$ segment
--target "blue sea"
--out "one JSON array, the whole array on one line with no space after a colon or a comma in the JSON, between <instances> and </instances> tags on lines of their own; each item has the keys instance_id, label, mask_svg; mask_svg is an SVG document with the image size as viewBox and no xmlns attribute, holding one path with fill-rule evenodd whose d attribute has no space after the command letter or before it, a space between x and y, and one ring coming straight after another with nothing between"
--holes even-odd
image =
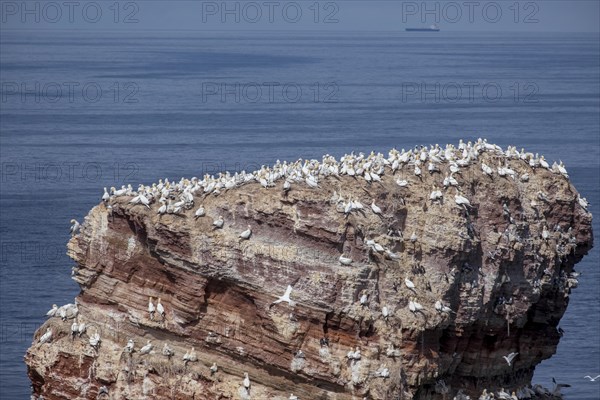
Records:
<instances>
[{"instance_id":1,"label":"blue sea","mask_svg":"<svg viewBox=\"0 0 600 400\"><path fill-rule=\"evenodd\" d=\"M253 170L266 163L358 151L366 152L433 144L458 143L459 139L483 137L502 146L512 145L545 155L549 161L564 160L576 188L590 201L595 233L600 232L599 172L600 168L600 54L598 34L487 33L327 32L120 32L6 31L1 34L0 152L1 158L0 228L1 242L0 300L0 399L27 399L30 392L23 356L51 304L70 303L80 290L70 276L73 263L65 254L71 217L81 221L89 209L99 202L103 187L156 182L160 178L178 179L223 171ZM555 356L539 365L533 382L552 387L552 377L573 386L562 391L572 400L600 400L600 383L583 380L584 375L600 375L600 246L596 247L576 268L583 273L560 326L566 331Z\"/></svg>"}]
</instances>

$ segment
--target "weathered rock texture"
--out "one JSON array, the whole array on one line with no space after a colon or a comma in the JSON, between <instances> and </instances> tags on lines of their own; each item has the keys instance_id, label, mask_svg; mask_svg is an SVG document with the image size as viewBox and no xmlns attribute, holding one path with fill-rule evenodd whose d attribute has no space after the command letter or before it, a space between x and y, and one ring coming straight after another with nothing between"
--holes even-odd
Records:
<instances>
[{"instance_id":1,"label":"weathered rock texture","mask_svg":"<svg viewBox=\"0 0 600 400\"><path fill-rule=\"evenodd\" d=\"M446 189L441 203L428 200L434 183L440 186L447 171L415 177L409 168L383 175L381 184L347 176L322 178L316 190L297 182L286 195L279 186L265 189L258 182L208 197L195 196L195 204L205 206L207 215L195 220L192 209L178 215L157 215L156 208L129 204L130 196L111 198L112 211L103 203L91 210L78 234L68 243L68 254L75 260L74 279L80 284L79 319L89 325L82 338L70 339L70 322L52 318L41 327L26 357L34 393L48 399L96 399L100 387L107 386L111 399L288 399L291 393L303 400L328 399L442 399L435 383L443 380L453 395L459 388L474 396L484 388L515 388L530 382L535 366L555 352L559 337L556 328L566 308L574 281L565 277L592 246L591 215L578 204L577 192L567 179L544 168L533 170L522 160L510 160L509 165L519 174L530 173L529 181L483 175L477 162L454 175L473 206L468 211L454 202L455 188ZM333 199L334 191L345 199L360 200L366 208L346 216ZM167 316L151 320L147 311L148 297L161 298ZM371 238L400 257L396 260L370 249L365 242ZM290 284L295 307L286 303L272 304ZM98 352L89 345L87 337L97 330L103 338ZM184 366L181 356L194 346L199 359ZM54 333L51 343L38 344L37 338L51 326ZM411 296L424 307L422 313L410 313L408 303ZM439 313L433 306L440 299L457 313ZM362 351L360 361L348 361L347 352L357 347ZM135 339L136 351L130 355L122 351L129 338ZM149 339L154 347L153 354L141 355L139 350ZM170 360L160 353L165 342L176 352ZM480 156L488 165L499 165L495 155L486 153ZM224 229L213 229L212 221L221 214L225 221ZM243 372L248 372L252 385L248 393L242 386ZM254 234L244 242L238 236L250 224ZM380 217L369 210L372 199L384 210ZM519 352L511 367L501 357L511 352ZM378 377L376 371L384 365L391 371L388 379ZM337 258L343 253L354 261L351 266L341 265ZM414 293L404 285L406 276L417 285ZM407 188L396 185L398 176L409 181ZM391 312L387 321L381 316L384 304ZM359 297L368 293L368 304L360 305ZM213 362L220 367L215 375L208 371ZM551 237L541 238L545 224ZM418 239L414 243L408 239L414 232ZM327 336L329 346L319 344ZM295 355L301 349L305 358Z\"/></svg>"}]
</instances>

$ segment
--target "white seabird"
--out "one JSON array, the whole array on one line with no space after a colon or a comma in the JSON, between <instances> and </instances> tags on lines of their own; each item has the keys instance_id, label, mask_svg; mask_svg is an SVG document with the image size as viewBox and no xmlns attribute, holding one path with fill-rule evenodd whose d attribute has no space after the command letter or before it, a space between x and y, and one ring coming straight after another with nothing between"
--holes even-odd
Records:
<instances>
[{"instance_id":1,"label":"white seabird","mask_svg":"<svg viewBox=\"0 0 600 400\"><path fill-rule=\"evenodd\" d=\"M288 399L289 400L299 400L299 398L292 393Z\"/></svg>"},{"instance_id":2,"label":"white seabird","mask_svg":"<svg viewBox=\"0 0 600 400\"><path fill-rule=\"evenodd\" d=\"M71 331L72 339L76 338L75 337L78 333L78 329L79 325L77 321L77 319L75 319L71 326Z\"/></svg>"},{"instance_id":3,"label":"white seabird","mask_svg":"<svg viewBox=\"0 0 600 400\"><path fill-rule=\"evenodd\" d=\"M365 293L363 293L360 298L359 303L364 306L367 305L368 299L368 295Z\"/></svg>"},{"instance_id":4,"label":"white seabird","mask_svg":"<svg viewBox=\"0 0 600 400\"><path fill-rule=\"evenodd\" d=\"M380 207L379 207L375 204L375 200L373 200L371 206L372 211L376 214L379 215L383 214L382 213L382 211Z\"/></svg>"},{"instance_id":5,"label":"white seabird","mask_svg":"<svg viewBox=\"0 0 600 400\"><path fill-rule=\"evenodd\" d=\"M153 347L150 340L147 340L147 344L140 349L140 354L144 355L150 353Z\"/></svg>"},{"instance_id":6,"label":"white seabird","mask_svg":"<svg viewBox=\"0 0 600 400\"><path fill-rule=\"evenodd\" d=\"M187 365L188 362L195 362L197 361L197 357L194 346L192 347L190 351L185 353L182 359L184 361L184 365Z\"/></svg>"},{"instance_id":7,"label":"white seabird","mask_svg":"<svg viewBox=\"0 0 600 400\"><path fill-rule=\"evenodd\" d=\"M55 304L53 304L51 309L46 313L46 316L51 317L57 316L56 315L58 310L58 306Z\"/></svg>"},{"instance_id":8,"label":"white seabird","mask_svg":"<svg viewBox=\"0 0 600 400\"><path fill-rule=\"evenodd\" d=\"M134 343L133 339L129 339L127 345L125 346L124 351L128 353L132 353L134 351L134 347L135 343Z\"/></svg>"},{"instance_id":9,"label":"white seabird","mask_svg":"<svg viewBox=\"0 0 600 400\"><path fill-rule=\"evenodd\" d=\"M247 392L249 392L250 391L251 383L247 372L244 372L244 376L243 385Z\"/></svg>"},{"instance_id":10,"label":"white seabird","mask_svg":"<svg viewBox=\"0 0 600 400\"><path fill-rule=\"evenodd\" d=\"M455 193L455 201L457 205L462 206L470 207L471 205L470 201L465 197L457 193L456 195Z\"/></svg>"},{"instance_id":11,"label":"white seabird","mask_svg":"<svg viewBox=\"0 0 600 400\"><path fill-rule=\"evenodd\" d=\"M423 308L423 306L417 302L416 302L414 297L409 300L409 310L414 313L420 312Z\"/></svg>"},{"instance_id":12,"label":"white seabird","mask_svg":"<svg viewBox=\"0 0 600 400\"><path fill-rule=\"evenodd\" d=\"M290 296L293 289L291 285L288 285L286 290L284 294L272 303L273 304L277 304L281 302L287 302L291 307L295 306L295 302L291 300Z\"/></svg>"},{"instance_id":13,"label":"white seabird","mask_svg":"<svg viewBox=\"0 0 600 400\"><path fill-rule=\"evenodd\" d=\"M410 237L410 241L413 243L415 243L416 242L418 238L416 234L417 233L413 231L413 232Z\"/></svg>"},{"instance_id":14,"label":"white seabird","mask_svg":"<svg viewBox=\"0 0 600 400\"><path fill-rule=\"evenodd\" d=\"M52 330L51 328L47 328L46 332L40 337L39 342L40 343L45 343L50 341L52 337Z\"/></svg>"},{"instance_id":15,"label":"white seabird","mask_svg":"<svg viewBox=\"0 0 600 400\"><path fill-rule=\"evenodd\" d=\"M591 376L587 375L583 377L585 378L583 379L589 379L590 382L595 382L599 377L600 379L600 375L596 375L598 376L592 378Z\"/></svg>"},{"instance_id":16,"label":"white seabird","mask_svg":"<svg viewBox=\"0 0 600 400\"><path fill-rule=\"evenodd\" d=\"M168 343L164 343L162 351L162 354L166 356L166 357L170 359L174 354L174 351L166 344Z\"/></svg>"},{"instance_id":17,"label":"white seabird","mask_svg":"<svg viewBox=\"0 0 600 400\"><path fill-rule=\"evenodd\" d=\"M214 219L213 226L216 228L214 229L219 229L223 227L224 223L223 217L221 216L219 216L215 221Z\"/></svg>"},{"instance_id":18,"label":"white seabird","mask_svg":"<svg viewBox=\"0 0 600 400\"><path fill-rule=\"evenodd\" d=\"M98 332L95 332L89 339L89 343L93 348L97 350L101 342L101 340L100 336Z\"/></svg>"},{"instance_id":19,"label":"white seabird","mask_svg":"<svg viewBox=\"0 0 600 400\"><path fill-rule=\"evenodd\" d=\"M159 297L157 300L156 310L161 317L163 320L165 316L165 311L163 306L161 302L161 298Z\"/></svg>"},{"instance_id":20,"label":"white seabird","mask_svg":"<svg viewBox=\"0 0 600 400\"><path fill-rule=\"evenodd\" d=\"M210 368L211 375L214 375L217 371L218 373L218 368L216 362L213 362L212 366Z\"/></svg>"},{"instance_id":21,"label":"white seabird","mask_svg":"<svg viewBox=\"0 0 600 400\"><path fill-rule=\"evenodd\" d=\"M346 257L342 254L338 259L341 264L346 265L350 265L352 263L352 259L347 257Z\"/></svg>"},{"instance_id":22,"label":"white seabird","mask_svg":"<svg viewBox=\"0 0 600 400\"><path fill-rule=\"evenodd\" d=\"M416 292L416 287L414 283L409 279L406 276L404 282L408 289L409 289Z\"/></svg>"},{"instance_id":23,"label":"white seabird","mask_svg":"<svg viewBox=\"0 0 600 400\"><path fill-rule=\"evenodd\" d=\"M102 197L102 201L106 203L110 198L110 194L108 192L106 187L104 187L104 193Z\"/></svg>"},{"instance_id":24,"label":"white seabird","mask_svg":"<svg viewBox=\"0 0 600 400\"><path fill-rule=\"evenodd\" d=\"M250 225L247 225L247 230L246 230L241 233L240 233L239 237L244 240L248 240L251 236L252 234L252 230Z\"/></svg>"},{"instance_id":25,"label":"white seabird","mask_svg":"<svg viewBox=\"0 0 600 400\"><path fill-rule=\"evenodd\" d=\"M205 215L205 211L204 207L200 206L196 211L194 216L196 220L197 219Z\"/></svg>"},{"instance_id":26,"label":"white seabird","mask_svg":"<svg viewBox=\"0 0 600 400\"><path fill-rule=\"evenodd\" d=\"M517 352L512 352L507 355L508 356L503 356L509 367L510 365L511 367L512 362L514 359L519 353Z\"/></svg>"},{"instance_id":27,"label":"white seabird","mask_svg":"<svg viewBox=\"0 0 600 400\"><path fill-rule=\"evenodd\" d=\"M71 219L70 222L71 223L70 232L71 236L72 236L76 235L79 231L80 227L80 225L75 219Z\"/></svg>"},{"instance_id":28,"label":"white seabird","mask_svg":"<svg viewBox=\"0 0 600 400\"><path fill-rule=\"evenodd\" d=\"M438 312L445 313L455 313L453 310L443 304L441 300L437 300L435 304L435 308Z\"/></svg>"},{"instance_id":29,"label":"white seabird","mask_svg":"<svg viewBox=\"0 0 600 400\"><path fill-rule=\"evenodd\" d=\"M150 317L151 320L154 320L155 311L156 309L151 297L149 297L148 308L148 310Z\"/></svg>"},{"instance_id":30,"label":"white seabird","mask_svg":"<svg viewBox=\"0 0 600 400\"><path fill-rule=\"evenodd\" d=\"M86 324L84 322L80 322L78 326L78 336L81 337L84 332L85 334L86 328Z\"/></svg>"},{"instance_id":31,"label":"white seabird","mask_svg":"<svg viewBox=\"0 0 600 400\"><path fill-rule=\"evenodd\" d=\"M387 306L383 306L382 309L382 314L383 318L387 320L389 316L389 311Z\"/></svg>"}]
</instances>

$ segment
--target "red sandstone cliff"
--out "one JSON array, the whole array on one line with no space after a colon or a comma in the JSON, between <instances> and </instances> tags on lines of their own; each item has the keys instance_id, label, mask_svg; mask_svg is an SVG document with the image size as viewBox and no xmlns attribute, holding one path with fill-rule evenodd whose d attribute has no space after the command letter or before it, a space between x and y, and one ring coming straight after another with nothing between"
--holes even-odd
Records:
<instances>
[{"instance_id":1,"label":"red sandstone cliff","mask_svg":"<svg viewBox=\"0 0 600 400\"><path fill-rule=\"evenodd\" d=\"M568 304L570 287L577 283L567 275L592 246L591 215L578 204L578 193L566 178L542 167L532 170L524 160L505 160L517 174L516 178L483 175L479 162L495 166L504 157L485 151L476 162L455 174L462 194L470 200L471 208L460 207L454 200L455 188L444 189L441 202L428 199L434 183L441 187L448 165L441 164L441 171L416 177L407 165L394 173L388 168L377 183L349 176L324 176L316 189L298 181L287 194L281 189L282 181L267 189L255 182L214 195L195 194L194 208L177 214L157 215L158 204L132 206L130 196L116 197L91 209L79 233L68 243L68 252L77 264L73 278L81 285L78 319L88 324L86 334L71 340L71 320L49 319L39 331L25 358L35 394L47 399L95 399L104 385L110 399L288 399L292 393L302 400L327 399L442 399L441 380L453 395L459 388L473 395L485 388L515 388L529 382L536 365L554 353L560 337L555 329ZM162 299L166 317L151 320L147 310L149 296ZM365 207L346 216L336 196L360 201ZM290 298L297 304L270 304L285 292L287 285L294 287ZM102 339L97 351L88 344L88 337L97 331ZM194 346L198 361L185 364L181 357ZM433 305L439 299L456 313L438 312ZM411 297L423 306L422 312L412 313L408 305ZM37 340L51 326L54 335L48 344ZM155 348L150 354L141 354L139 350L149 339ZM358 346L361 360L348 360L347 353ZM510 367L501 357L511 352L519 352ZM212 221L222 214L225 227L213 230ZM135 351L130 354L122 351L129 339L135 340ZM242 385L244 371L248 372L252 385L248 392ZM249 241L238 237L249 224L253 230ZM193 211L202 203L207 215L196 219ZM390 252L379 252L367 244L372 239ZM161 353L165 343L175 352L171 359ZM342 253L354 261L344 266L337 260ZM374 214L369 207L373 198L383 214ZM413 292L404 284L407 277L417 286ZM407 179L408 187L399 187L396 178ZM389 377L380 377L383 366L389 369ZM383 305L390 311L387 320L382 315ZM215 374L208 369L214 362L219 368ZM365 305L358 301L363 294L369 296ZM528 172L528 182L518 178ZM329 346L319 343L326 336ZM542 237L546 226L550 237Z\"/></svg>"}]
</instances>

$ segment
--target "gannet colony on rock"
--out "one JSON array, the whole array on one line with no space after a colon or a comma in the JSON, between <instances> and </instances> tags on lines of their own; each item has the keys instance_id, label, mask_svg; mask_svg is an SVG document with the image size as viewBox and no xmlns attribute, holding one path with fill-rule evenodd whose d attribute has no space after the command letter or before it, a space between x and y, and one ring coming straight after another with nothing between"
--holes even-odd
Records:
<instances>
[{"instance_id":1,"label":"gannet colony on rock","mask_svg":"<svg viewBox=\"0 0 600 400\"><path fill-rule=\"evenodd\" d=\"M563 162L551 164L542 156L509 146L506 150L480 139L472 142L369 154L353 153L339 159L327 154L320 160L286 161L251 172L225 173L175 181L165 179L150 185L104 189L100 204L93 208L81 224L73 220L67 254L77 262L71 274L82 290L74 304L52 307L25 358L35 397L49 399L94 398L108 392L112 398L279 399L431 399L552 398L565 386L555 385L554 391L530 384L536 365L553 355L562 333L558 325L580 276L573 268L591 248L593 240L587 202L572 185Z\"/></svg>"}]
</instances>

